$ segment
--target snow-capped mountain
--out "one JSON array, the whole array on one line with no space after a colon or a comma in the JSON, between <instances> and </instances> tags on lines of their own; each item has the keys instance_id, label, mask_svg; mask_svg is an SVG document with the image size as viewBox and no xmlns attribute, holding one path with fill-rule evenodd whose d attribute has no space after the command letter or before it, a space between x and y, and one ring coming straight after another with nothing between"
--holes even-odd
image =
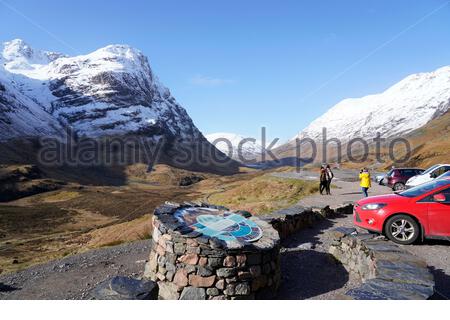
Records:
<instances>
[{"instance_id":1,"label":"snow-capped mountain","mask_svg":"<svg viewBox=\"0 0 450 320\"><path fill-rule=\"evenodd\" d=\"M14 40L5 43L2 52L2 73L5 82L9 82L20 95L33 101L60 122L71 126L79 135L96 136L130 133L158 132L164 129L178 137L200 138L201 134L193 124L186 112L174 99L167 88L161 85L151 70L147 58L137 50L125 45L111 45L86 55L73 57L67 57L57 53L35 50L21 40ZM28 122L27 127L31 130L34 124Z\"/></svg>"},{"instance_id":2,"label":"snow-capped mountain","mask_svg":"<svg viewBox=\"0 0 450 320\"><path fill-rule=\"evenodd\" d=\"M218 149L225 154L236 160L240 161L247 160L254 160L257 156L261 155L263 148L258 140L253 141L252 138L242 136L242 135L231 133L222 133L214 133L205 135L206 139L211 143Z\"/></svg>"},{"instance_id":3,"label":"snow-capped mountain","mask_svg":"<svg viewBox=\"0 0 450 320\"><path fill-rule=\"evenodd\" d=\"M327 138L337 138L344 142L356 137L367 138L374 138L378 132L385 138L403 135L423 126L433 119L442 115L450 108L450 66L446 66L433 72L414 74L407 77L382 93L355 99L346 99L340 102L323 115L314 121L294 138L300 138L309 137L316 140L320 140L322 136L322 128L327 128Z\"/></svg>"},{"instance_id":4,"label":"snow-capped mountain","mask_svg":"<svg viewBox=\"0 0 450 320\"><path fill-rule=\"evenodd\" d=\"M152 71L147 58L138 50L126 45L110 45L85 55L71 57L57 53L33 49L22 40L17 39L4 43L0 50L0 141L14 138L39 137L46 135L56 136L64 134L63 128L70 128L79 137L96 137L126 135L139 135L151 138L163 137L168 141L188 142L205 145L207 149L215 150L196 127L184 108L179 105L166 87L162 85Z\"/></svg>"}]
</instances>

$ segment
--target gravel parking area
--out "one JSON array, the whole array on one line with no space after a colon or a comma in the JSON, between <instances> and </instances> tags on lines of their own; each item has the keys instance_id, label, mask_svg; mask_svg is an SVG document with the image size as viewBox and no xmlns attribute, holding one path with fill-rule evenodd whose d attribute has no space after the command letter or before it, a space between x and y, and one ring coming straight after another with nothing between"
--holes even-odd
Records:
<instances>
[{"instance_id":1,"label":"gravel parking area","mask_svg":"<svg viewBox=\"0 0 450 320\"><path fill-rule=\"evenodd\" d=\"M404 249L426 261L431 271L434 275L436 283L436 293L434 298L441 299L450 299L450 242L444 241L427 240L423 243L418 243L413 245L401 246ZM358 183L341 180L336 180L333 184L337 187L332 190L332 196L327 196L315 195L302 199L299 204L305 206L311 206L322 207L326 205L335 206L350 201L356 201L361 198ZM315 226L310 230L301 231L292 238L298 240L297 246L311 241L316 243L315 251L320 252L328 252L329 240L326 234L330 230L338 226L353 227L352 215L348 216L342 216L332 220L328 220ZM393 192L389 188L373 183L368 195L379 195ZM342 288L334 292L329 292L323 296L319 295L312 298L337 298ZM344 284L344 287L352 285L350 278L348 283ZM305 172L301 174L313 176L311 173ZM348 172L344 175L348 176ZM300 251L299 255L303 254Z\"/></svg>"}]
</instances>

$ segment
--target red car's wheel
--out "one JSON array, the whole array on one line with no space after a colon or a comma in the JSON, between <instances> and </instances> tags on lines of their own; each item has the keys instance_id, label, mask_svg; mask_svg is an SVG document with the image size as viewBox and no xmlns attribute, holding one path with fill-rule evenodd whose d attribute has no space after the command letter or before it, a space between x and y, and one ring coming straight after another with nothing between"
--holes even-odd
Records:
<instances>
[{"instance_id":1,"label":"red car's wheel","mask_svg":"<svg viewBox=\"0 0 450 320\"><path fill-rule=\"evenodd\" d=\"M387 220L385 227L385 235L392 241L396 243L406 245L414 243L418 238L420 234L420 228L418 224L414 219L407 215L399 214L392 217Z\"/></svg>"}]
</instances>

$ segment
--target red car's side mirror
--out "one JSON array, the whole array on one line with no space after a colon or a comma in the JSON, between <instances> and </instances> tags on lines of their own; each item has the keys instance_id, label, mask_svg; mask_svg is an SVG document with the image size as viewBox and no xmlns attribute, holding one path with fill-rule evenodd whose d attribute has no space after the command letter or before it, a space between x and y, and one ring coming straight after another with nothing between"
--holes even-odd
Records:
<instances>
[{"instance_id":1,"label":"red car's side mirror","mask_svg":"<svg viewBox=\"0 0 450 320\"><path fill-rule=\"evenodd\" d=\"M433 200L437 202L446 202L446 196L444 194L440 193L439 194L435 194L433 197Z\"/></svg>"}]
</instances>

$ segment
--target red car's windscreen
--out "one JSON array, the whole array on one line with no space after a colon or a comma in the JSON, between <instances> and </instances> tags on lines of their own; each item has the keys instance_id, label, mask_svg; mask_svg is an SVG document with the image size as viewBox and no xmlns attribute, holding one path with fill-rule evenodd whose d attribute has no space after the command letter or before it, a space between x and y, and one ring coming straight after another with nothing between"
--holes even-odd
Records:
<instances>
[{"instance_id":1,"label":"red car's windscreen","mask_svg":"<svg viewBox=\"0 0 450 320\"><path fill-rule=\"evenodd\" d=\"M445 186L450 186L450 180L436 180L426 183L425 183L410 189L399 193L399 195L412 198L415 197L420 196L429 192L437 188Z\"/></svg>"}]
</instances>

